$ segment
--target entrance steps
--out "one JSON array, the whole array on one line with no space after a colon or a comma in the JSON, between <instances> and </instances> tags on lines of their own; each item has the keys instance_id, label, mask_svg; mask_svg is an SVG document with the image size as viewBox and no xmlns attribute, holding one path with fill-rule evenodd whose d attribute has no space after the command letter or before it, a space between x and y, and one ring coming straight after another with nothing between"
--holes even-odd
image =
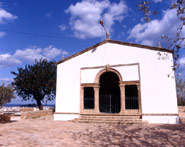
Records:
<instances>
[{"instance_id":1,"label":"entrance steps","mask_svg":"<svg viewBox=\"0 0 185 147\"><path fill-rule=\"evenodd\" d=\"M80 118L74 119L75 120L70 120L71 122L82 123L103 123L118 124L141 124L142 122L141 115L128 116L114 115L80 115Z\"/></svg>"}]
</instances>

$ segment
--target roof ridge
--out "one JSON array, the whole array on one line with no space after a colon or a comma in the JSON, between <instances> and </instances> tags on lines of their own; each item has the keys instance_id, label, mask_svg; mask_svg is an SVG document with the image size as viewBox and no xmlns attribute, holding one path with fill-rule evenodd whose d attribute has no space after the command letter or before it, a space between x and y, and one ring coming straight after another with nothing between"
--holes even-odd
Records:
<instances>
[{"instance_id":1,"label":"roof ridge","mask_svg":"<svg viewBox=\"0 0 185 147\"><path fill-rule=\"evenodd\" d=\"M79 52L76 53L68 57L63 60L61 60L55 63L58 64L59 64L71 59L86 52L90 50L106 43L113 43L121 45L131 46L134 47L138 47L142 48L147 49L158 51L161 51L171 53L172 53L173 55L174 51L166 48L162 48L156 47L145 45L138 44L126 42L113 40L105 40L103 41L98 43Z\"/></svg>"}]
</instances>

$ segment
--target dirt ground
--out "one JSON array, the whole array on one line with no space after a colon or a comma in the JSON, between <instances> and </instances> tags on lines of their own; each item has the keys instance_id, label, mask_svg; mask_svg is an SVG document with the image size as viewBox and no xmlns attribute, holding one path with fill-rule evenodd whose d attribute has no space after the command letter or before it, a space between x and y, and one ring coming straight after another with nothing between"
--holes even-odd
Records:
<instances>
[{"instance_id":1,"label":"dirt ground","mask_svg":"<svg viewBox=\"0 0 185 147\"><path fill-rule=\"evenodd\" d=\"M62 147L69 146L79 146L77 147L86 146L133 146L131 147L140 146L176 146L185 147L185 125L162 125L140 124L131 124L117 125L85 123L76 123L60 121L48 120L40 120L20 120L13 122L4 124L0 124L0 146L25 147L48 146Z\"/></svg>"}]
</instances>

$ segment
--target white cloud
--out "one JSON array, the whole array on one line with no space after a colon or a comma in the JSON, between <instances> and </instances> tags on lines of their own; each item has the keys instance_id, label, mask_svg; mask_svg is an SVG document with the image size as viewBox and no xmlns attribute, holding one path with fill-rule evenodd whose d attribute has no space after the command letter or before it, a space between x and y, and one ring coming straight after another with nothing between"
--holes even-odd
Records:
<instances>
[{"instance_id":1,"label":"white cloud","mask_svg":"<svg viewBox=\"0 0 185 147\"><path fill-rule=\"evenodd\" d=\"M185 66L185 57L183 57L179 59L179 64L183 66Z\"/></svg>"},{"instance_id":2,"label":"white cloud","mask_svg":"<svg viewBox=\"0 0 185 147\"><path fill-rule=\"evenodd\" d=\"M67 26L63 24L58 26L60 27L59 28L63 31L67 29Z\"/></svg>"},{"instance_id":3,"label":"white cloud","mask_svg":"<svg viewBox=\"0 0 185 147\"><path fill-rule=\"evenodd\" d=\"M62 56L68 55L68 52L66 51L62 51Z\"/></svg>"},{"instance_id":4,"label":"white cloud","mask_svg":"<svg viewBox=\"0 0 185 147\"><path fill-rule=\"evenodd\" d=\"M49 46L45 48L44 47L43 54L44 55L46 59L50 60L55 58L57 56L61 54L61 50L56 48L51 45Z\"/></svg>"},{"instance_id":5,"label":"white cloud","mask_svg":"<svg viewBox=\"0 0 185 147\"><path fill-rule=\"evenodd\" d=\"M8 12L5 10L1 8L0 9L0 24L3 24L7 22L7 21L11 21L12 20L17 19L17 16L14 15L9 12Z\"/></svg>"},{"instance_id":6,"label":"white cloud","mask_svg":"<svg viewBox=\"0 0 185 147\"><path fill-rule=\"evenodd\" d=\"M0 57L0 67L5 66L14 66L21 63L22 62L18 59L17 59L13 56L9 54L1 54Z\"/></svg>"},{"instance_id":7,"label":"white cloud","mask_svg":"<svg viewBox=\"0 0 185 147\"><path fill-rule=\"evenodd\" d=\"M0 38L4 37L6 34L5 32L0 32Z\"/></svg>"},{"instance_id":8,"label":"white cloud","mask_svg":"<svg viewBox=\"0 0 185 147\"><path fill-rule=\"evenodd\" d=\"M155 3L160 2L162 2L162 0L153 0Z\"/></svg>"},{"instance_id":9,"label":"white cloud","mask_svg":"<svg viewBox=\"0 0 185 147\"><path fill-rule=\"evenodd\" d=\"M104 31L98 22L102 19L104 21L106 28L110 31L112 31L112 27L116 20L117 21L122 21L123 17L123 14L127 12L127 6L122 1L119 3L112 3L111 4L109 0L104 0L100 1L96 0L82 0L82 2L78 2L75 4L70 6L66 11L66 13L70 13L71 15L70 20L70 24L75 36L82 39L89 38L101 37L104 36Z\"/></svg>"},{"instance_id":10,"label":"white cloud","mask_svg":"<svg viewBox=\"0 0 185 147\"><path fill-rule=\"evenodd\" d=\"M150 22L142 24L140 23L136 25L131 29L130 34L128 38L128 39L133 38L138 42L144 44L157 46L158 42L160 41L164 43L166 42L163 40L161 40L161 37L163 34L174 38L176 34L177 30L177 28L180 24L180 22L177 17L176 14L176 10L168 10L166 11L165 11L161 20L153 20ZM183 30L183 34L185 34L185 30Z\"/></svg>"},{"instance_id":11,"label":"white cloud","mask_svg":"<svg viewBox=\"0 0 185 147\"><path fill-rule=\"evenodd\" d=\"M28 61L32 63L35 61L36 58L38 60L42 58L44 59L51 60L55 58L56 56L60 55L62 50L54 47L51 45L45 48L35 48L37 47L31 48L27 48L23 50L17 50L15 54L14 55L15 58L22 60Z\"/></svg>"},{"instance_id":12,"label":"white cloud","mask_svg":"<svg viewBox=\"0 0 185 147\"><path fill-rule=\"evenodd\" d=\"M0 24L3 24L9 21L11 21L18 18L17 17L17 16L14 15L9 12L8 12L2 8L1 8L3 5L2 1L1 3L0 1ZM6 33L1 31L0 34L0 38L4 37L6 34Z\"/></svg>"},{"instance_id":13,"label":"white cloud","mask_svg":"<svg viewBox=\"0 0 185 147\"><path fill-rule=\"evenodd\" d=\"M60 55L67 54L69 53L64 50L63 50L56 48L51 45L45 48L38 48L34 47L32 48L27 48L23 50L17 49L19 50L16 50L15 54L12 55L8 54L0 54L0 67L5 66L14 66L23 63L34 63L35 59L40 60L38 59L44 58L42 59L47 59L48 61L52 60L56 57Z\"/></svg>"},{"instance_id":14,"label":"white cloud","mask_svg":"<svg viewBox=\"0 0 185 147\"><path fill-rule=\"evenodd\" d=\"M34 62L36 58L37 59L45 58L42 54L42 49L40 48L32 48L34 49L30 48L28 48L24 50L17 50L14 55L14 57L21 60L25 60L30 62Z\"/></svg>"},{"instance_id":15,"label":"white cloud","mask_svg":"<svg viewBox=\"0 0 185 147\"><path fill-rule=\"evenodd\" d=\"M118 3L120 4L113 3L109 8L108 13L106 13L104 14L104 18L105 24L107 24L109 28L110 29L112 25L113 25L115 20L122 21L123 19L123 15L121 14L124 14L127 10L127 6L122 2Z\"/></svg>"}]
</instances>

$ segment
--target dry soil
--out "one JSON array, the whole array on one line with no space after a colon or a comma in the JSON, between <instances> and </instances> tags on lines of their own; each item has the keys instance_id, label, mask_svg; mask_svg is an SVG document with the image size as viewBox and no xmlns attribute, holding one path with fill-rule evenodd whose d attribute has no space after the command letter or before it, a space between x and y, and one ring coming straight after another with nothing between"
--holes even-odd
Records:
<instances>
[{"instance_id":1,"label":"dry soil","mask_svg":"<svg viewBox=\"0 0 185 147\"><path fill-rule=\"evenodd\" d=\"M131 147L140 146L162 146L167 147L172 146L176 146L185 147L185 125L164 125L160 124L156 125L148 124L131 124L117 125L109 124L77 123L49 120L37 120L20 120L9 123L4 124L0 124L0 146L25 147L50 146L61 147L70 146L68 147L77 146L79 147L84 146L127 146Z\"/></svg>"}]
</instances>

